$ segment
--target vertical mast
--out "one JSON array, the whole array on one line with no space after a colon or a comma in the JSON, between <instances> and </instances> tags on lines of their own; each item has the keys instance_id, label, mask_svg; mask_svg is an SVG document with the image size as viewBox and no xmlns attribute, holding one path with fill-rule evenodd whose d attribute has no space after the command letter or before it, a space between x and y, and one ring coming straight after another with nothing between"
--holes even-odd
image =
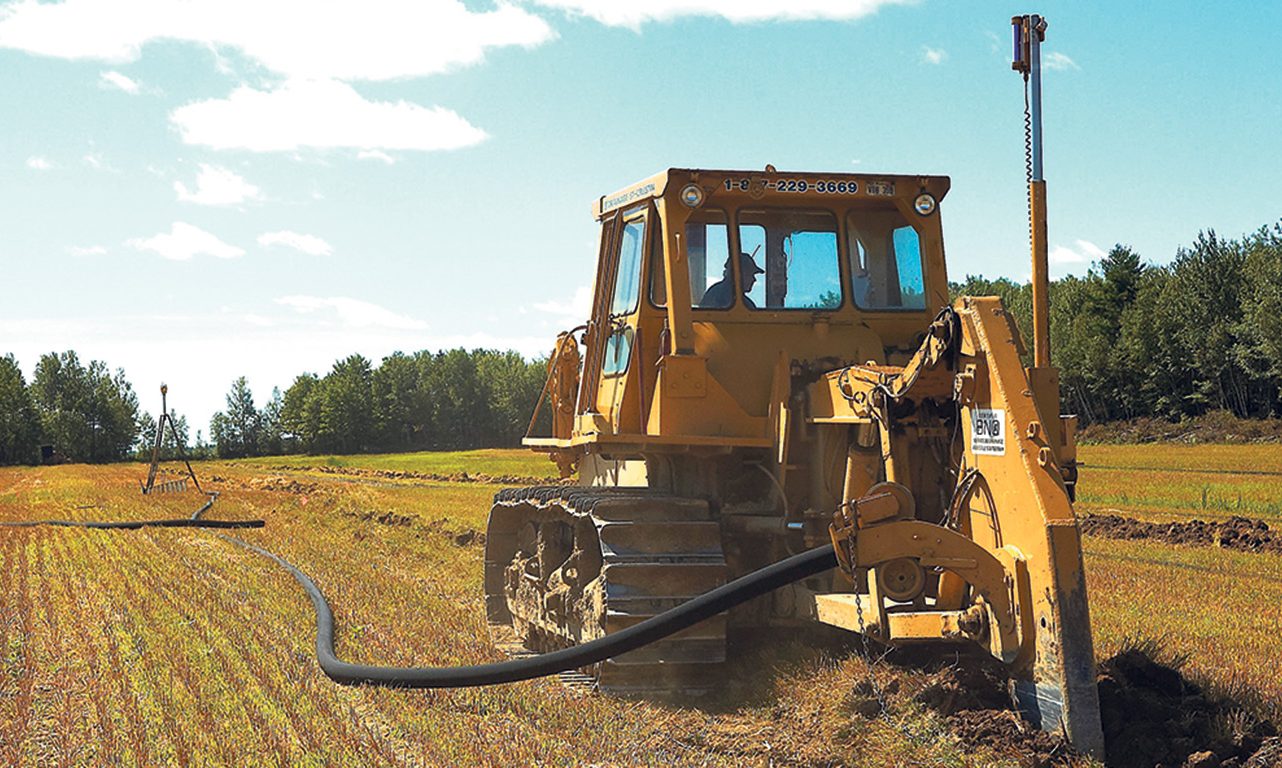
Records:
<instances>
[{"instance_id":1,"label":"vertical mast","mask_svg":"<svg viewBox=\"0 0 1282 768\"><path fill-rule=\"evenodd\" d=\"M1048 254L1046 211L1046 189L1043 170L1040 44L1044 40L1047 24L1044 18L1034 15L1012 17L1014 40L1014 58L1012 68L1023 73L1026 90L1026 126L1027 178L1029 189L1030 234L1032 256L1033 368L1049 368L1051 364L1050 353Z\"/></svg>"}]
</instances>

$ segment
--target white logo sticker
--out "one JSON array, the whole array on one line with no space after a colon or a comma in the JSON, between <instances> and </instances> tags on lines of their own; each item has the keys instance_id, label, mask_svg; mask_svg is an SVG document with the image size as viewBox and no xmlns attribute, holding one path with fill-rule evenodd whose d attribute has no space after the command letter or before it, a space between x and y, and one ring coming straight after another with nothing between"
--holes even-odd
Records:
<instances>
[{"instance_id":1,"label":"white logo sticker","mask_svg":"<svg viewBox=\"0 0 1282 768\"><path fill-rule=\"evenodd\" d=\"M987 409L971 408L971 452L975 454L1004 455L1005 451L1005 414L1004 409Z\"/></svg>"}]
</instances>

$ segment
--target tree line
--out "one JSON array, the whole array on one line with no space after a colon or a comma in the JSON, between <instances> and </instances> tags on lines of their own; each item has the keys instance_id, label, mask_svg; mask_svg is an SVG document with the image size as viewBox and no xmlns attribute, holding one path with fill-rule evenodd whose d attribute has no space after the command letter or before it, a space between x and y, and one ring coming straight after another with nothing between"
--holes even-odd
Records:
<instances>
[{"instance_id":1,"label":"tree line","mask_svg":"<svg viewBox=\"0 0 1282 768\"><path fill-rule=\"evenodd\" d=\"M1117 245L1082 277L1070 276L1053 282L1049 288L1052 362L1060 369L1063 410L1089 423L1149 416L1175 420L1219 409L1243 418L1282 415L1282 226L1281 222L1238 239L1225 239L1210 231L1201 233L1192 245L1180 248L1170 265L1152 265L1127 246ZM1018 319L1022 336L1031 347L1031 286L1010 281L971 277L950 287L955 295L1000 295Z\"/></svg>"},{"instance_id":2,"label":"tree line","mask_svg":"<svg viewBox=\"0 0 1282 768\"><path fill-rule=\"evenodd\" d=\"M393 353L376 366L359 354L337 361L326 375L300 374L283 394L277 388L262 409L255 409L253 395L244 377L236 379L226 399L226 408L211 419L210 438L218 457L236 457L290 453L352 453L515 446L524 435L546 377L546 361L527 362L518 352L456 349L443 352Z\"/></svg>"},{"instance_id":3,"label":"tree line","mask_svg":"<svg viewBox=\"0 0 1282 768\"><path fill-rule=\"evenodd\" d=\"M1062 408L1089 423L1148 416L1176 419L1221 409L1243 418L1282 415L1282 226L1282 222L1234 240L1203 232L1168 265L1147 264L1132 248L1118 244L1083 276L1054 280L1049 288L1052 358L1061 373ZM513 446L524 434L545 380L546 361L527 362L516 352L456 349L442 352L394 353L377 365L357 354L337 361L326 375L300 374L283 393L277 388L260 409L244 376L233 381L224 409L212 418L207 443L200 431L190 444L186 419L172 412L179 436L194 456L240 457L289 453L346 453ZM123 371L96 360L84 365L72 351L42 355L28 384L13 354L0 358L0 464L35 463L44 445L73 461L106 462L149 454L156 421L144 411ZM970 276L950 286L954 295L1000 295L1015 316L1025 340L1031 347L1031 287L1008 280Z\"/></svg>"}]
</instances>

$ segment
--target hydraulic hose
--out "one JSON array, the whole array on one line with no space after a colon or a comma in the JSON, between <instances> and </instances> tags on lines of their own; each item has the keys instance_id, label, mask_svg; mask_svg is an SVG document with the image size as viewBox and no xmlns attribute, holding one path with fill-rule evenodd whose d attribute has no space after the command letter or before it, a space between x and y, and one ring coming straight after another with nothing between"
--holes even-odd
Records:
<instances>
[{"instance_id":1,"label":"hydraulic hose","mask_svg":"<svg viewBox=\"0 0 1282 768\"><path fill-rule=\"evenodd\" d=\"M309 577L282 557L231 536L215 534L226 540L274 561L289 571L311 599L317 618L316 651L320 667L329 678L342 685L369 685L398 688L447 688L484 686L528 680L590 665L652 643L780 587L832 569L837 565L833 545L826 545L791 557L734 580L665 612L602 638L561 650L504 662L458 667L395 667L354 664L337 659L334 646L334 615L323 594Z\"/></svg>"}]
</instances>

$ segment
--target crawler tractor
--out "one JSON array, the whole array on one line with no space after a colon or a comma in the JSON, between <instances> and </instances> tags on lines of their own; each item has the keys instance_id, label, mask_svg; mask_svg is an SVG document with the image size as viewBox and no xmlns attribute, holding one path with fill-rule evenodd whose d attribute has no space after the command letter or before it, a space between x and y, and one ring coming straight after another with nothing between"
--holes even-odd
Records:
<instances>
[{"instance_id":1,"label":"crawler tractor","mask_svg":"<svg viewBox=\"0 0 1282 768\"><path fill-rule=\"evenodd\" d=\"M498 632L536 652L582 644L638 623L744 574L810 548L833 543L840 567L788 586L664 639L583 670L602 690L625 693L701 691L716 686L730 633L820 621L891 645L952 644L981 648L1008 666L1019 709L1045 730L1064 731L1080 750L1103 755L1080 532L1072 508L1076 475L1074 417L1059 415L1059 382L1049 360L1041 147L1032 179L1034 347L1028 354L1014 319L997 297L949 298L939 207L951 187L948 177L671 169L599 199L593 207L600 234L593 307L587 324L558 337L541 406L550 412L550 434L526 437L525 444L546 453L577 483L499 492L488 521L484 587L489 620Z\"/></svg>"}]
</instances>

